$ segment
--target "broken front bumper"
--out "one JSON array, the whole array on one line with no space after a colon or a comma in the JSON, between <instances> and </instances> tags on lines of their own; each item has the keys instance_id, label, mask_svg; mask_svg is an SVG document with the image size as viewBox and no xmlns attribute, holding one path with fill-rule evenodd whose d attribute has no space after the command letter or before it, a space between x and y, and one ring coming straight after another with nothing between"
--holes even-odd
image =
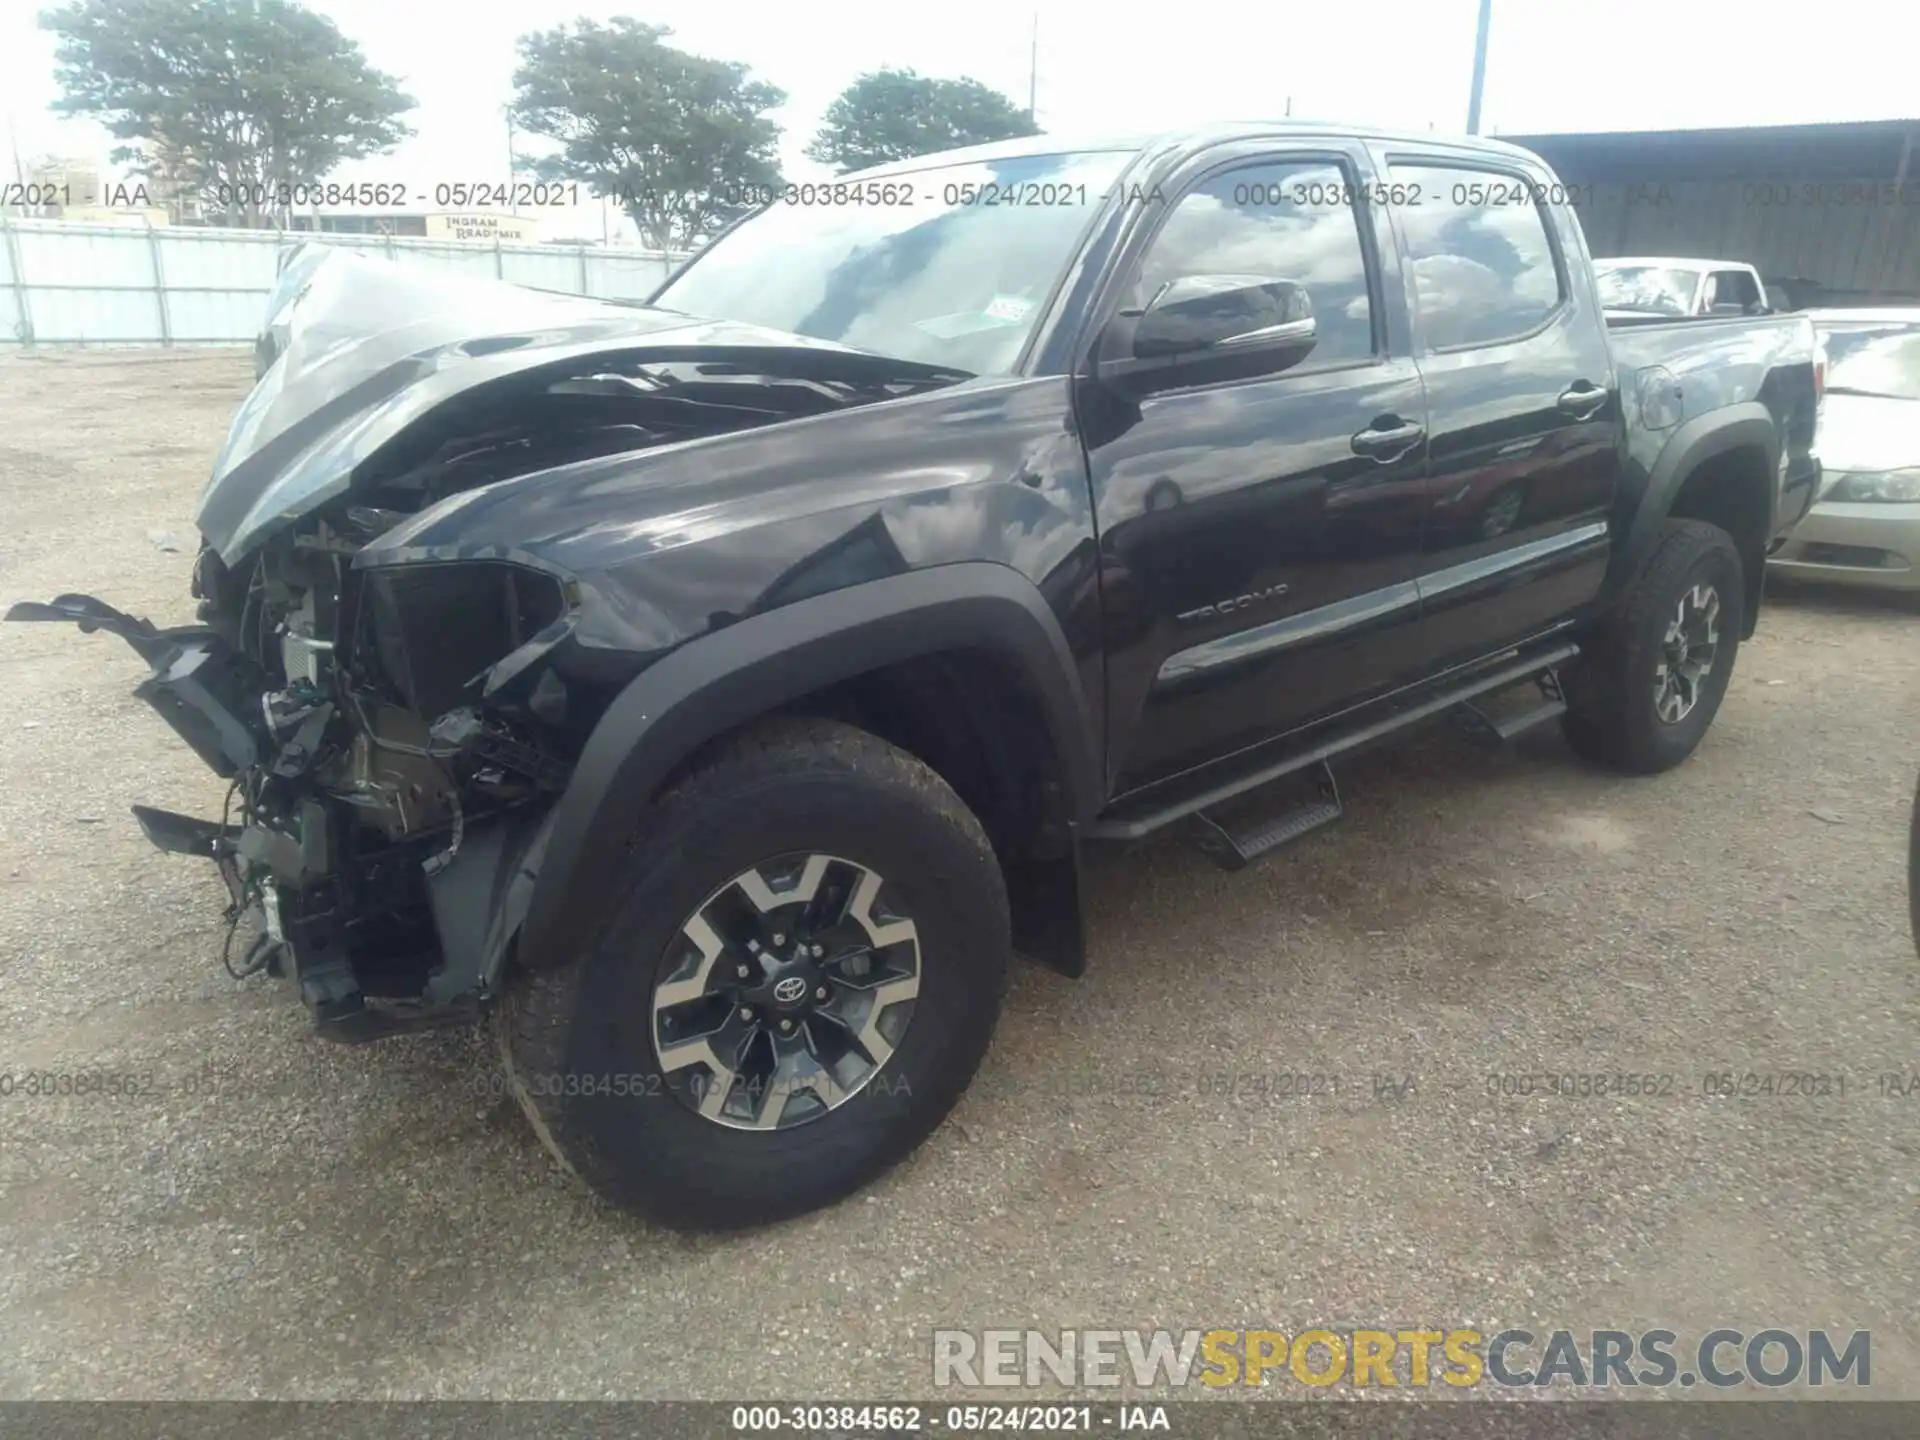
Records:
<instances>
[{"instance_id":1,"label":"broken front bumper","mask_svg":"<svg viewBox=\"0 0 1920 1440\"><path fill-rule=\"evenodd\" d=\"M266 690L265 679L251 663L238 656L212 630L194 626L159 631L150 622L127 615L89 595L65 594L50 603L20 602L9 609L4 619L15 622L63 622L77 624L84 634L101 630L122 637L153 667L154 674L135 688L135 695L148 702L218 775L228 779L260 762L260 724L250 714Z\"/></svg>"},{"instance_id":2,"label":"broken front bumper","mask_svg":"<svg viewBox=\"0 0 1920 1440\"><path fill-rule=\"evenodd\" d=\"M134 689L214 772L244 794L241 823L206 821L136 804L132 812L150 842L163 851L213 860L228 890L232 926L251 916L259 930L236 974L267 973L292 978L322 1034L356 1042L473 1017L499 981L511 935L531 893L546 830L538 816L495 816L455 831L451 846L432 836L372 853L361 847L340 802L301 783L333 718L333 704L316 696L289 710L256 664L204 627L158 628L89 596L68 594L47 603L18 603L5 614L8 621L59 621L120 636L148 662L153 673ZM355 963L355 946L370 924L383 922L418 909L432 955L386 968L382 985Z\"/></svg>"}]
</instances>

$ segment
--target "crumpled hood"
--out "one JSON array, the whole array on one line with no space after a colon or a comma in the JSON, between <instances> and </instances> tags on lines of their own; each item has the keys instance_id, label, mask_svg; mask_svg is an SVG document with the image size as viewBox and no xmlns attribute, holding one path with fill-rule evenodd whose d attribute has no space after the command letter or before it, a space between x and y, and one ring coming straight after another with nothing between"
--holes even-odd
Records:
<instances>
[{"instance_id":1,"label":"crumpled hood","mask_svg":"<svg viewBox=\"0 0 1920 1440\"><path fill-rule=\"evenodd\" d=\"M804 376L869 379L940 371L788 333L414 268L314 245L291 257L270 304L260 348L276 357L237 412L201 497L195 523L230 568L267 536L293 523L347 490L356 467L430 411L476 386L537 367L593 355L740 362Z\"/></svg>"}]
</instances>

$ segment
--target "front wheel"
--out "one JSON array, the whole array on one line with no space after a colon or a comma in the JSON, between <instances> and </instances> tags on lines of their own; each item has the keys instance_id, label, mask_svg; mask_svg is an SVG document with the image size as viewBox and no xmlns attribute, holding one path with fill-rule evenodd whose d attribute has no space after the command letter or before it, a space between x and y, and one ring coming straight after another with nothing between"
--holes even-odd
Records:
<instances>
[{"instance_id":1,"label":"front wheel","mask_svg":"<svg viewBox=\"0 0 1920 1440\"><path fill-rule=\"evenodd\" d=\"M844 1197L905 1156L939 1123L970 1081L994 1029L1010 946L1007 900L995 856L977 820L939 776L914 757L846 724L806 720L774 723L739 737L662 796L630 848L598 942L560 970L525 977L504 999L498 1021L511 1087L551 1150L609 1201L678 1229L722 1230L791 1218Z\"/></svg>"},{"instance_id":2,"label":"front wheel","mask_svg":"<svg viewBox=\"0 0 1920 1440\"><path fill-rule=\"evenodd\" d=\"M1738 551L1727 532L1699 520L1670 520L1635 580L1612 613L1600 622L1565 679L1568 710L1562 725L1572 747L1584 757L1626 773L1653 774L1675 767L1692 753L1708 730L1727 691L1738 649L1744 606L1743 574Z\"/></svg>"}]
</instances>

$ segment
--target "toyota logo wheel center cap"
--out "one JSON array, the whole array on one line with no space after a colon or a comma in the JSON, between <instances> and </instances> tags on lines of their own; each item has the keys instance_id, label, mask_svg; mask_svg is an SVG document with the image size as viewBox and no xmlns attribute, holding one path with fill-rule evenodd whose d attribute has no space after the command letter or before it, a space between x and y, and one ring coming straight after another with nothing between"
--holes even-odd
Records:
<instances>
[{"instance_id":1,"label":"toyota logo wheel center cap","mask_svg":"<svg viewBox=\"0 0 1920 1440\"><path fill-rule=\"evenodd\" d=\"M773 986L772 993L774 1000L783 1005L795 1004L806 996L808 988L808 980L802 975L790 975L781 979Z\"/></svg>"}]
</instances>

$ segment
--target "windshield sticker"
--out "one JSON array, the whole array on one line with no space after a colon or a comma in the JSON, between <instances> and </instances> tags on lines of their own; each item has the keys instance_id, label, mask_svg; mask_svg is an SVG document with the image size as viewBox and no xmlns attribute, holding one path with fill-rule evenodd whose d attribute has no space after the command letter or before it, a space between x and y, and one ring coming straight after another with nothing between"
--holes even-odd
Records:
<instances>
[{"instance_id":1,"label":"windshield sticker","mask_svg":"<svg viewBox=\"0 0 1920 1440\"><path fill-rule=\"evenodd\" d=\"M1018 323L1024 320L1032 309L1032 302L1018 297L1006 296L996 296L986 307L985 314L995 319L1010 323Z\"/></svg>"}]
</instances>

